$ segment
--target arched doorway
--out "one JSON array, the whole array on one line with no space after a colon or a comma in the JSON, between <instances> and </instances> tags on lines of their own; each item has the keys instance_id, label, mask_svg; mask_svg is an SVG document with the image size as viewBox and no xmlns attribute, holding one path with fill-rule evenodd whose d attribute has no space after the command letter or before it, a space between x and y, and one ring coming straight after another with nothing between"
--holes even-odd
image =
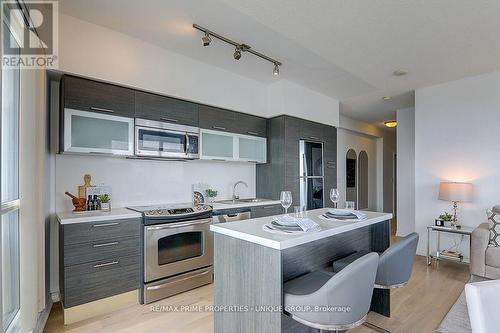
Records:
<instances>
[{"instance_id":1,"label":"arched doorway","mask_svg":"<svg viewBox=\"0 0 500 333\"><path fill-rule=\"evenodd\" d=\"M348 149L346 156L346 201L351 201L355 202L355 208L357 201L357 153L352 149Z\"/></svg>"}]
</instances>

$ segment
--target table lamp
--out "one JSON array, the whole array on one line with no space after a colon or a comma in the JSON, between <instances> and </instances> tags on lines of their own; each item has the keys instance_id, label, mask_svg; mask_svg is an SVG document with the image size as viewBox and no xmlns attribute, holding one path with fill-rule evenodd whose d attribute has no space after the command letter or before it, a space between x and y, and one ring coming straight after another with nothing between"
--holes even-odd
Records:
<instances>
[{"instance_id":1,"label":"table lamp","mask_svg":"<svg viewBox=\"0 0 500 333\"><path fill-rule=\"evenodd\" d=\"M458 202L468 202L472 201L472 195L473 185L470 183L446 182L441 182L439 188L439 195L438 199L440 200L453 202L453 207L454 213L452 225L456 226L460 226L460 224L457 220L457 214Z\"/></svg>"}]
</instances>

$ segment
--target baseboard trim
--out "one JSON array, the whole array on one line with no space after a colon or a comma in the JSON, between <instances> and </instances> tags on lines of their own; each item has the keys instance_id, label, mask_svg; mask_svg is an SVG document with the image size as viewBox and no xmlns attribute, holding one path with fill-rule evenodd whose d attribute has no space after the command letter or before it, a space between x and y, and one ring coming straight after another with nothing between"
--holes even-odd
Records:
<instances>
[{"instance_id":1,"label":"baseboard trim","mask_svg":"<svg viewBox=\"0 0 500 333\"><path fill-rule=\"evenodd\" d=\"M37 320L36 325L32 332L35 333L43 333L46 324L51 311L53 304L53 300L49 299L48 303L44 309L39 313Z\"/></svg>"}]
</instances>

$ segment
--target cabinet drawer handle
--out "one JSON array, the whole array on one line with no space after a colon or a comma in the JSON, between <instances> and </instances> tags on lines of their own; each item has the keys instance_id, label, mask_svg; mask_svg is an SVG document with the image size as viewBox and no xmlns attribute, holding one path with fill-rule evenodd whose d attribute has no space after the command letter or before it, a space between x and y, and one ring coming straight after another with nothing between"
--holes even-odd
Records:
<instances>
[{"instance_id":1,"label":"cabinet drawer handle","mask_svg":"<svg viewBox=\"0 0 500 333\"><path fill-rule=\"evenodd\" d=\"M110 246L117 245L120 243L118 242L110 242L108 243L94 244L93 247L96 248Z\"/></svg>"},{"instance_id":2,"label":"cabinet drawer handle","mask_svg":"<svg viewBox=\"0 0 500 333\"><path fill-rule=\"evenodd\" d=\"M119 261L112 261L112 262L100 264L93 265L94 268L98 268L108 266L115 265L119 263Z\"/></svg>"},{"instance_id":3,"label":"cabinet drawer handle","mask_svg":"<svg viewBox=\"0 0 500 333\"><path fill-rule=\"evenodd\" d=\"M315 140L320 140L320 138L319 137L311 136L308 138Z\"/></svg>"},{"instance_id":4,"label":"cabinet drawer handle","mask_svg":"<svg viewBox=\"0 0 500 333\"><path fill-rule=\"evenodd\" d=\"M276 207L277 209L277 206L265 206L261 208L266 209L271 209Z\"/></svg>"},{"instance_id":5,"label":"cabinet drawer handle","mask_svg":"<svg viewBox=\"0 0 500 333\"><path fill-rule=\"evenodd\" d=\"M159 119L169 122L172 122L177 123L178 121L177 119L167 118L163 117Z\"/></svg>"},{"instance_id":6,"label":"cabinet drawer handle","mask_svg":"<svg viewBox=\"0 0 500 333\"><path fill-rule=\"evenodd\" d=\"M333 161L327 161L327 164L334 164L337 162Z\"/></svg>"},{"instance_id":7,"label":"cabinet drawer handle","mask_svg":"<svg viewBox=\"0 0 500 333\"><path fill-rule=\"evenodd\" d=\"M90 107L91 110L105 112L111 113L115 113L115 111L110 109L101 108L97 107Z\"/></svg>"},{"instance_id":8,"label":"cabinet drawer handle","mask_svg":"<svg viewBox=\"0 0 500 333\"><path fill-rule=\"evenodd\" d=\"M249 131L248 130L247 134L252 135L258 136L259 134L260 133Z\"/></svg>"},{"instance_id":9,"label":"cabinet drawer handle","mask_svg":"<svg viewBox=\"0 0 500 333\"><path fill-rule=\"evenodd\" d=\"M226 130L226 128L224 127L216 126L212 126L214 130L215 129L222 130Z\"/></svg>"},{"instance_id":10,"label":"cabinet drawer handle","mask_svg":"<svg viewBox=\"0 0 500 333\"><path fill-rule=\"evenodd\" d=\"M114 223L110 223L102 224L92 225L92 227L96 228L100 227L113 226L120 224L116 222Z\"/></svg>"}]
</instances>

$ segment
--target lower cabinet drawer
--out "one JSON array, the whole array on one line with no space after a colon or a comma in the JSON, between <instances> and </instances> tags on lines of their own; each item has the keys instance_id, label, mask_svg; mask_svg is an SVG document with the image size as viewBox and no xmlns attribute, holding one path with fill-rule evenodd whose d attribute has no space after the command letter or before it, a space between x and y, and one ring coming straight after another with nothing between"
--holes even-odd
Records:
<instances>
[{"instance_id":1,"label":"lower cabinet drawer","mask_svg":"<svg viewBox=\"0 0 500 333\"><path fill-rule=\"evenodd\" d=\"M64 267L96 261L107 260L105 259L128 255L140 255L141 246L139 237L131 237L127 238L121 238L104 240L78 244L64 245Z\"/></svg>"},{"instance_id":2,"label":"lower cabinet drawer","mask_svg":"<svg viewBox=\"0 0 500 333\"><path fill-rule=\"evenodd\" d=\"M269 205L271 206L266 206L252 207L251 210L251 218L255 218L269 216L278 215L283 214L283 209L281 205Z\"/></svg>"},{"instance_id":3,"label":"lower cabinet drawer","mask_svg":"<svg viewBox=\"0 0 500 333\"><path fill-rule=\"evenodd\" d=\"M104 221L94 222L77 223L64 225L62 226L64 235L64 245L83 243L105 240L111 238L117 238L137 236L139 237L142 223L141 218L132 218L130 219L124 219Z\"/></svg>"},{"instance_id":4,"label":"lower cabinet drawer","mask_svg":"<svg viewBox=\"0 0 500 333\"><path fill-rule=\"evenodd\" d=\"M63 306L67 308L97 300L130 291L139 288L140 280L140 255L132 255L88 263L66 267L64 269L64 287Z\"/></svg>"}]
</instances>

